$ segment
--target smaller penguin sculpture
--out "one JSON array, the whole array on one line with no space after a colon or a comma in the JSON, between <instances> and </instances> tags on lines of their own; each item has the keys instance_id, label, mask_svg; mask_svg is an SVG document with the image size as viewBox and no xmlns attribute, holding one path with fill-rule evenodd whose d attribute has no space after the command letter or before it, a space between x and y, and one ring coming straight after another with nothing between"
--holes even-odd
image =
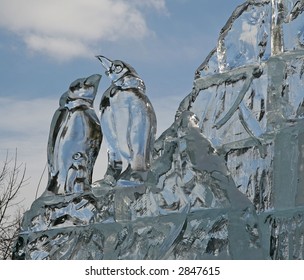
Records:
<instances>
[{"instance_id":1,"label":"smaller penguin sculpture","mask_svg":"<svg viewBox=\"0 0 304 280\"><path fill-rule=\"evenodd\" d=\"M101 75L96 74L85 78L77 79L70 85L69 90L62 95L59 102L59 107L55 113L52 120L49 136L47 153L49 178L48 181L47 192L51 192L57 194L81 193L89 189L92 182L92 177L93 169L100 147L102 140L102 134L99 120L93 108L93 104L101 77Z\"/></svg>"},{"instance_id":2,"label":"smaller penguin sculpture","mask_svg":"<svg viewBox=\"0 0 304 280\"><path fill-rule=\"evenodd\" d=\"M145 93L146 88L144 82L139 76L132 66L122 61L118 60L113 61L103 56L97 56L106 71L106 75L111 79L112 83L110 87L104 92L100 105L100 117L102 130L108 144L108 167L105 178L110 177L115 183L119 178L119 182L126 181L142 182L145 178L150 166L151 154L155 140L156 128L156 116L151 103ZM123 159L125 159L127 166L124 172L121 175Z\"/></svg>"}]
</instances>

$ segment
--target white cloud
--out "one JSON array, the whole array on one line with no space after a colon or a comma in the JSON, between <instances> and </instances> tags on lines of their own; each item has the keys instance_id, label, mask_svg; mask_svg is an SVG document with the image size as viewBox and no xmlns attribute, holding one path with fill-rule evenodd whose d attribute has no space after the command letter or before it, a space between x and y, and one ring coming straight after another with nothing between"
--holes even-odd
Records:
<instances>
[{"instance_id":1,"label":"white cloud","mask_svg":"<svg viewBox=\"0 0 304 280\"><path fill-rule=\"evenodd\" d=\"M155 9L160 12L162 12L166 14L168 14L167 8L166 7L165 0L144 0L146 1L140 0L130 0L130 2L132 2L140 7L154 8Z\"/></svg>"},{"instance_id":2,"label":"white cloud","mask_svg":"<svg viewBox=\"0 0 304 280\"><path fill-rule=\"evenodd\" d=\"M92 51L97 44L102 44L103 41L113 41L131 39L141 39L150 34L151 32L148 27L141 9L145 7L156 10L157 12L166 11L165 0L149 0L143 1L133 0L129 1L123 0L67 0L63 1L59 0L46 0L48 1L34 0L21 1L17 0L2 0L0 12L0 26L18 34L22 37L27 46L30 50L42 52L58 59L68 59L77 56L91 55Z\"/></svg>"},{"instance_id":3,"label":"white cloud","mask_svg":"<svg viewBox=\"0 0 304 280\"><path fill-rule=\"evenodd\" d=\"M25 199L23 204L26 208L30 205L34 198L38 183L44 167L46 163L46 151L49 128L51 119L54 111L58 104L58 100L52 99L43 99L21 100L0 97L0 102L2 117L0 120L0 167L8 151L10 157L14 156L15 150L17 150L18 163L26 165L26 178L29 178L28 183L22 190L19 197L21 199ZM45 185L46 176L43 180ZM42 190L46 186L41 186Z\"/></svg>"},{"instance_id":4,"label":"white cloud","mask_svg":"<svg viewBox=\"0 0 304 280\"><path fill-rule=\"evenodd\" d=\"M24 36L24 40L29 49L33 51L41 52L46 53L50 56L55 58L59 60L67 60L73 57L91 55L91 51L87 45L79 40L75 39L69 39L57 37L51 37L40 35L31 34L25 37Z\"/></svg>"},{"instance_id":5,"label":"white cloud","mask_svg":"<svg viewBox=\"0 0 304 280\"><path fill-rule=\"evenodd\" d=\"M41 131L42 132L48 131L51 118L54 111L58 106L58 100L52 99L41 99L21 100L9 98L0 97L0 103L2 115L0 119L0 131L6 131L12 133L19 133L20 137L33 137L41 135ZM4 135L1 135L1 140L2 139L10 135L8 134Z\"/></svg>"}]
</instances>

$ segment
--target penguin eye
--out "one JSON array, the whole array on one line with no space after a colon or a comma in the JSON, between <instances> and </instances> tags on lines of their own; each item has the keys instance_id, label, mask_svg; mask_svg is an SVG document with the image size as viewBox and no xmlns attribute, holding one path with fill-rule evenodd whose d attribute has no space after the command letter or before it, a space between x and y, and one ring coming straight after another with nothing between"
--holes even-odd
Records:
<instances>
[{"instance_id":1,"label":"penguin eye","mask_svg":"<svg viewBox=\"0 0 304 280\"><path fill-rule=\"evenodd\" d=\"M114 70L116 74L120 73L122 70L123 69L121 65L115 65L115 69Z\"/></svg>"},{"instance_id":2,"label":"penguin eye","mask_svg":"<svg viewBox=\"0 0 304 280\"><path fill-rule=\"evenodd\" d=\"M80 83L76 83L78 84L74 84L70 86L70 89L73 93L75 90L79 90L81 88Z\"/></svg>"},{"instance_id":3,"label":"penguin eye","mask_svg":"<svg viewBox=\"0 0 304 280\"><path fill-rule=\"evenodd\" d=\"M83 155L79 152L76 153L71 157L75 160L77 160L81 158L82 156Z\"/></svg>"},{"instance_id":4,"label":"penguin eye","mask_svg":"<svg viewBox=\"0 0 304 280\"><path fill-rule=\"evenodd\" d=\"M84 88L87 89L93 86L92 85L89 81L86 80L84 83Z\"/></svg>"}]
</instances>

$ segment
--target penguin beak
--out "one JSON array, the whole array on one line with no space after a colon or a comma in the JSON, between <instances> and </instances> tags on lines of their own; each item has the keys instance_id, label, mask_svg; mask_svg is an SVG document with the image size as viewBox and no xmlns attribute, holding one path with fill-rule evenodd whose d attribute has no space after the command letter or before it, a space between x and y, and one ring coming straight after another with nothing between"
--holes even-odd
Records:
<instances>
[{"instance_id":1,"label":"penguin beak","mask_svg":"<svg viewBox=\"0 0 304 280\"><path fill-rule=\"evenodd\" d=\"M95 75L92 75L85 80L84 84L88 86L90 86L95 85L95 86L99 84L100 81L102 76L98 74L93 74Z\"/></svg>"},{"instance_id":2,"label":"penguin beak","mask_svg":"<svg viewBox=\"0 0 304 280\"><path fill-rule=\"evenodd\" d=\"M113 62L109 59L103 56L100 55L95 57L100 61L102 65L106 70L108 73L110 70Z\"/></svg>"}]
</instances>

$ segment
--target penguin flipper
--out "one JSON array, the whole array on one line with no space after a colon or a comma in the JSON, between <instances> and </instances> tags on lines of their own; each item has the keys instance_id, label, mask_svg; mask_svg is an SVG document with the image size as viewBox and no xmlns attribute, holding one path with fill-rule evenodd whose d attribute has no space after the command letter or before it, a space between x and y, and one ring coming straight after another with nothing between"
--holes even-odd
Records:
<instances>
[{"instance_id":1,"label":"penguin flipper","mask_svg":"<svg viewBox=\"0 0 304 280\"><path fill-rule=\"evenodd\" d=\"M59 132L62 127L66 123L68 114L68 109L64 107L61 107L55 111L51 124L50 129L48 141L47 151L47 155L49 171L53 174L57 172L53 169L55 168L54 159L54 155L56 143L56 140L58 137Z\"/></svg>"}]
</instances>

